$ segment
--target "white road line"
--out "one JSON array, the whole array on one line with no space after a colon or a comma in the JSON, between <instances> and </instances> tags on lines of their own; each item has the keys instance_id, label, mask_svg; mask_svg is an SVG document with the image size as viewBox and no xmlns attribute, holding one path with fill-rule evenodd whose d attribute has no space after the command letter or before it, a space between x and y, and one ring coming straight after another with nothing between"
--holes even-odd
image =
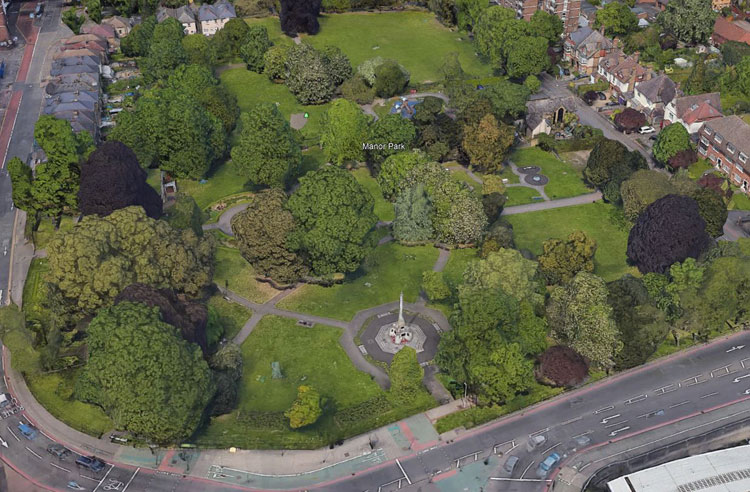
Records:
<instances>
[{"instance_id":1,"label":"white road line","mask_svg":"<svg viewBox=\"0 0 750 492\"><path fill-rule=\"evenodd\" d=\"M114 465L110 465L110 467L109 469L102 479L100 480L98 484L93 491L94 492L96 492L99 488L103 482L108 476L110 474L114 467Z\"/></svg>"},{"instance_id":2,"label":"white road line","mask_svg":"<svg viewBox=\"0 0 750 492\"><path fill-rule=\"evenodd\" d=\"M26 445L26 450L28 451L36 457L41 460L43 460L42 456L41 456L35 452L27 446Z\"/></svg>"},{"instance_id":3,"label":"white road line","mask_svg":"<svg viewBox=\"0 0 750 492\"><path fill-rule=\"evenodd\" d=\"M602 419L600 423L602 424L606 424L609 420L614 419L621 416L621 414L615 414L608 417Z\"/></svg>"},{"instance_id":4,"label":"white road line","mask_svg":"<svg viewBox=\"0 0 750 492\"><path fill-rule=\"evenodd\" d=\"M533 465L534 463L534 461L532 461L524 470L522 474L521 473L521 478L523 478L523 477Z\"/></svg>"},{"instance_id":5,"label":"white road line","mask_svg":"<svg viewBox=\"0 0 750 492\"><path fill-rule=\"evenodd\" d=\"M675 404L669 406L670 409L678 407L682 405L690 403L690 401L685 401Z\"/></svg>"},{"instance_id":6,"label":"white road line","mask_svg":"<svg viewBox=\"0 0 750 492\"><path fill-rule=\"evenodd\" d=\"M740 363L743 368L748 368L746 367L750 366L750 357L741 360ZM747 365L746 366L746 361L749 364Z\"/></svg>"},{"instance_id":7,"label":"white road line","mask_svg":"<svg viewBox=\"0 0 750 492\"><path fill-rule=\"evenodd\" d=\"M12 428L8 427L8 430L11 434L16 440L16 441L20 442L20 440L11 429Z\"/></svg>"},{"instance_id":8,"label":"white road line","mask_svg":"<svg viewBox=\"0 0 750 492\"><path fill-rule=\"evenodd\" d=\"M401 471L406 479L409 485L413 484L412 483L410 479L406 473L399 460L397 458L395 461Z\"/></svg>"},{"instance_id":9,"label":"white road line","mask_svg":"<svg viewBox=\"0 0 750 492\"><path fill-rule=\"evenodd\" d=\"M568 424L576 422L582 420L583 417L581 416L578 417L573 419L571 419L560 424L560 426L568 425Z\"/></svg>"},{"instance_id":10,"label":"white road line","mask_svg":"<svg viewBox=\"0 0 750 492\"><path fill-rule=\"evenodd\" d=\"M493 446L493 454L498 454L498 448L502 447L510 443L511 447L507 452L513 451L512 450L517 446L515 442L515 440L512 440L497 444Z\"/></svg>"},{"instance_id":11,"label":"white road line","mask_svg":"<svg viewBox=\"0 0 750 492\"><path fill-rule=\"evenodd\" d=\"M617 435L619 433L623 431L629 430L630 428L631 427L627 426L613 431L609 433L609 436L613 437Z\"/></svg>"},{"instance_id":12,"label":"white road line","mask_svg":"<svg viewBox=\"0 0 750 492\"><path fill-rule=\"evenodd\" d=\"M96 478L91 477L84 475L80 475L81 478L89 479L89 480L97 482L100 482L100 480Z\"/></svg>"},{"instance_id":13,"label":"white road line","mask_svg":"<svg viewBox=\"0 0 750 492\"><path fill-rule=\"evenodd\" d=\"M701 396L700 399L703 399L708 398L712 396L714 396L718 394L718 392L714 392L709 394Z\"/></svg>"},{"instance_id":14,"label":"white road line","mask_svg":"<svg viewBox=\"0 0 750 492\"><path fill-rule=\"evenodd\" d=\"M608 406L595 411L594 414L599 414L605 411L611 410L615 408L614 406Z\"/></svg>"},{"instance_id":15,"label":"white road line","mask_svg":"<svg viewBox=\"0 0 750 492\"><path fill-rule=\"evenodd\" d=\"M636 403L645 400L647 397L646 393L635 397L630 398L624 402L627 405Z\"/></svg>"},{"instance_id":16,"label":"white road line","mask_svg":"<svg viewBox=\"0 0 750 492\"><path fill-rule=\"evenodd\" d=\"M122 492L125 492L138 473L140 469L140 467L135 470L135 471L124 487Z\"/></svg>"},{"instance_id":17,"label":"white road line","mask_svg":"<svg viewBox=\"0 0 750 492\"><path fill-rule=\"evenodd\" d=\"M660 415L660 411L663 416L663 410L659 409L661 410L657 410L645 413L636 417L638 419L646 417L652 417L650 416Z\"/></svg>"},{"instance_id":18,"label":"white road line","mask_svg":"<svg viewBox=\"0 0 750 492\"><path fill-rule=\"evenodd\" d=\"M605 429L614 427L625 423L629 421L627 420L623 420L625 421L622 421L614 423L607 425L604 426Z\"/></svg>"},{"instance_id":19,"label":"white road line","mask_svg":"<svg viewBox=\"0 0 750 492\"><path fill-rule=\"evenodd\" d=\"M54 467L59 469L68 473L72 472L71 471L54 463L51 462L50 465Z\"/></svg>"},{"instance_id":20,"label":"white road line","mask_svg":"<svg viewBox=\"0 0 750 492\"><path fill-rule=\"evenodd\" d=\"M574 436L573 435L573 440L574 439L588 435L593 433L595 431L588 431L581 434Z\"/></svg>"},{"instance_id":21,"label":"white road line","mask_svg":"<svg viewBox=\"0 0 750 492\"><path fill-rule=\"evenodd\" d=\"M559 441L558 443L550 447L542 452L543 455L547 454L547 453L561 444Z\"/></svg>"},{"instance_id":22,"label":"white road line","mask_svg":"<svg viewBox=\"0 0 750 492\"><path fill-rule=\"evenodd\" d=\"M693 385L700 384L706 382L706 380L699 381L698 379L702 377L702 373L701 375L694 376L690 378L683 380L683 383L688 383L684 385L688 387ZM692 381L691 384L687 382Z\"/></svg>"},{"instance_id":23,"label":"white road line","mask_svg":"<svg viewBox=\"0 0 750 492\"><path fill-rule=\"evenodd\" d=\"M549 431L549 427L546 427L546 428L538 430L528 435L531 437L536 436L534 435L542 434L548 431Z\"/></svg>"},{"instance_id":24,"label":"white road line","mask_svg":"<svg viewBox=\"0 0 750 492\"><path fill-rule=\"evenodd\" d=\"M732 382L734 383L738 383L743 379L749 377L750 377L750 374L748 374L734 378Z\"/></svg>"},{"instance_id":25,"label":"white road line","mask_svg":"<svg viewBox=\"0 0 750 492\"><path fill-rule=\"evenodd\" d=\"M723 377L729 375L737 373L739 371L731 371L724 374L718 375L717 378Z\"/></svg>"},{"instance_id":26,"label":"white road line","mask_svg":"<svg viewBox=\"0 0 750 492\"><path fill-rule=\"evenodd\" d=\"M728 372L729 374L729 370L728 368L732 365L730 364L725 366L715 369L710 372L710 377L715 377L714 373L719 372L723 372L725 376Z\"/></svg>"},{"instance_id":27,"label":"white road line","mask_svg":"<svg viewBox=\"0 0 750 492\"><path fill-rule=\"evenodd\" d=\"M679 389L680 385L679 383L677 383L668 385L656 389L652 391L656 393L659 392L656 396L660 396L667 393L670 393ZM676 387L672 389L668 390L666 389L674 386L676 385Z\"/></svg>"}]
</instances>

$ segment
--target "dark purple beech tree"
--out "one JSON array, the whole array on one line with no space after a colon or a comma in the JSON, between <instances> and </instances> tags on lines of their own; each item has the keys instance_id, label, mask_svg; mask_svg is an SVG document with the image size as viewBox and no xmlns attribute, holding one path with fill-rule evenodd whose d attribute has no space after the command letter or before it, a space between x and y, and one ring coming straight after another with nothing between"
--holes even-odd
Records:
<instances>
[{"instance_id":1,"label":"dark purple beech tree","mask_svg":"<svg viewBox=\"0 0 750 492\"><path fill-rule=\"evenodd\" d=\"M321 8L321 0L281 0L281 6L280 19L282 31L289 36L294 37L299 33L316 34L319 32L320 26L317 18Z\"/></svg>"},{"instance_id":2,"label":"dark purple beech tree","mask_svg":"<svg viewBox=\"0 0 750 492\"><path fill-rule=\"evenodd\" d=\"M539 356L539 366L537 372L537 377L544 383L560 387L572 387L584 381L588 376L589 365L585 359L573 349L569 347L561 345L557 345L549 348Z\"/></svg>"},{"instance_id":3,"label":"dark purple beech tree","mask_svg":"<svg viewBox=\"0 0 750 492\"><path fill-rule=\"evenodd\" d=\"M641 273L665 273L673 263L683 261L689 257L696 258L709 246L710 238L706 230L706 223L700 214L698 203L691 197L675 195L667 195L649 205L639 216L629 234L627 252L628 261L637 267Z\"/></svg>"},{"instance_id":4,"label":"dark purple beech tree","mask_svg":"<svg viewBox=\"0 0 750 492\"><path fill-rule=\"evenodd\" d=\"M126 145L117 141L107 141L97 148L81 166L80 185L78 195L80 212L84 215L92 215L107 216L116 210L130 206L141 205L150 218L159 218L162 213L162 201L158 193L146 182L147 174L141 167L134 152Z\"/></svg>"}]
</instances>

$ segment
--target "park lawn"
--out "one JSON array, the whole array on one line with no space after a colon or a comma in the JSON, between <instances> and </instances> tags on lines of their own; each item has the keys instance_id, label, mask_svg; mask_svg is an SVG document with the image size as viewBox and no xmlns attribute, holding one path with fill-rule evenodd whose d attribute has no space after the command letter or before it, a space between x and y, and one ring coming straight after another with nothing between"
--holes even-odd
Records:
<instances>
[{"instance_id":1,"label":"park lawn","mask_svg":"<svg viewBox=\"0 0 750 492\"><path fill-rule=\"evenodd\" d=\"M278 291L265 282L260 282L255 279L255 273L252 267L241 255L238 249L222 246L217 246L215 256L215 263L214 282L221 287L224 287L252 302L263 303L271 299Z\"/></svg>"},{"instance_id":2,"label":"park lawn","mask_svg":"<svg viewBox=\"0 0 750 492\"><path fill-rule=\"evenodd\" d=\"M357 181L370 193L374 200L374 212L380 221L393 221L395 218L394 205L384 198L380 187L376 179L372 177L368 168L364 167L353 170L352 173Z\"/></svg>"},{"instance_id":3,"label":"park lawn","mask_svg":"<svg viewBox=\"0 0 750 492\"><path fill-rule=\"evenodd\" d=\"M514 226L514 238L518 249L528 249L537 255L542 254L542 245L545 240L553 238L566 238L572 231L583 230L596 240L598 245L595 257L595 273L608 281L617 279L626 273L636 274L637 269L626 264L626 252L629 230L618 225L610 218L615 206L601 202L511 215L505 218Z\"/></svg>"},{"instance_id":4,"label":"park lawn","mask_svg":"<svg viewBox=\"0 0 750 492\"><path fill-rule=\"evenodd\" d=\"M62 216L58 230L55 230L53 219L49 218L43 218L39 223L37 230L32 233L32 237L35 247L37 250L46 248L50 240L59 232L64 232L72 230L74 225L72 216Z\"/></svg>"},{"instance_id":5,"label":"park lawn","mask_svg":"<svg viewBox=\"0 0 750 492\"><path fill-rule=\"evenodd\" d=\"M445 280L452 289L455 289L462 281L464 272L466 268L471 261L479 259L478 250L474 248L467 248L463 249L455 249L451 250L450 258L443 271L443 275Z\"/></svg>"},{"instance_id":6,"label":"park lawn","mask_svg":"<svg viewBox=\"0 0 750 492\"><path fill-rule=\"evenodd\" d=\"M407 302L415 302L421 287L422 272L431 269L438 256L438 250L432 246L406 247L392 242L377 247L354 274L348 275L344 283L328 287L306 284L279 302L278 308L348 321L359 311L398 300L401 290Z\"/></svg>"},{"instance_id":7,"label":"park lawn","mask_svg":"<svg viewBox=\"0 0 750 492\"><path fill-rule=\"evenodd\" d=\"M465 34L453 31L440 24L433 13L410 11L399 12L327 14L320 17L320 32L313 36L303 35L303 39L318 48L328 45L338 46L349 58L354 68L366 60L378 56L387 59L394 59L403 65L411 74L411 84L440 80L439 70L449 53L455 52L459 53L459 60L466 74L478 77L492 75L492 69L475 54L475 47Z\"/></svg>"},{"instance_id":8,"label":"park lawn","mask_svg":"<svg viewBox=\"0 0 750 492\"><path fill-rule=\"evenodd\" d=\"M523 186L506 187L506 194L508 198L505 204L505 207L539 202L543 201L540 194L534 189ZM540 197L535 200L534 197Z\"/></svg>"},{"instance_id":9,"label":"park lawn","mask_svg":"<svg viewBox=\"0 0 750 492\"><path fill-rule=\"evenodd\" d=\"M310 106L302 106L285 85L273 83L264 75L249 71L243 68L225 70L220 76L221 80L227 88L231 92L237 97L239 107L242 112L246 112L259 103L275 103L288 122L293 113L310 113L307 123L300 131L306 144L317 143L321 130L320 125L322 116L328 108L329 104Z\"/></svg>"},{"instance_id":10,"label":"park lawn","mask_svg":"<svg viewBox=\"0 0 750 492\"><path fill-rule=\"evenodd\" d=\"M698 180L705 172L714 169L714 168L710 161L706 159L699 159L697 162L689 166L688 171L689 177L694 180Z\"/></svg>"},{"instance_id":11,"label":"park lawn","mask_svg":"<svg viewBox=\"0 0 750 492\"><path fill-rule=\"evenodd\" d=\"M234 166L230 160L220 165L207 176L203 184L199 180L183 179L177 179L178 192L184 193L193 197L199 208L204 209L211 204L218 201L227 196L246 191L250 191L252 187L248 180L240 176L236 171Z\"/></svg>"},{"instance_id":12,"label":"park lawn","mask_svg":"<svg viewBox=\"0 0 750 492\"><path fill-rule=\"evenodd\" d=\"M504 184L513 184L520 183L520 177L514 173L509 165L504 165L502 171L499 173L495 173L503 179L509 180Z\"/></svg>"},{"instance_id":13,"label":"park lawn","mask_svg":"<svg viewBox=\"0 0 750 492\"><path fill-rule=\"evenodd\" d=\"M244 18L245 22L249 25L260 25L266 27L269 36L269 40L275 45L282 44L293 45L293 39L283 34L280 25L280 20L278 16L267 16L269 17L255 18Z\"/></svg>"},{"instance_id":14,"label":"park lawn","mask_svg":"<svg viewBox=\"0 0 750 492\"><path fill-rule=\"evenodd\" d=\"M580 172L568 163L559 159L555 155L535 147L529 147L516 150L511 155L509 159L519 167L525 167L534 165L542 168L542 173L550 179L544 190L546 195L551 199L557 199L581 195L592 191L583 182Z\"/></svg>"},{"instance_id":15,"label":"park lawn","mask_svg":"<svg viewBox=\"0 0 750 492\"><path fill-rule=\"evenodd\" d=\"M482 184L478 183L474 180L468 174L465 169L454 167L450 168L451 172L451 179L460 183L464 183L472 193L481 198L482 194Z\"/></svg>"},{"instance_id":16,"label":"park lawn","mask_svg":"<svg viewBox=\"0 0 750 492\"><path fill-rule=\"evenodd\" d=\"M221 325L225 328L223 336L229 340L233 339L252 315L252 311L240 304L226 300L222 295L217 294L212 296L208 300L207 305L209 310L213 310L219 317Z\"/></svg>"},{"instance_id":17,"label":"park lawn","mask_svg":"<svg viewBox=\"0 0 750 492\"><path fill-rule=\"evenodd\" d=\"M37 401L56 418L75 429L98 438L114 428L114 423L99 407L78 401L73 398L73 393L77 376L77 370L68 370L59 372L51 373L30 375L26 377L27 385Z\"/></svg>"},{"instance_id":18,"label":"park lawn","mask_svg":"<svg viewBox=\"0 0 750 492\"><path fill-rule=\"evenodd\" d=\"M738 189L736 189L732 197L728 206L728 210L750 210L750 198L743 192Z\"/></svg>"},{"instance_id":19,"label":"park lawn","mask_svg":"<svg viewBox=\"0 0 750 492\"><path fill-rule=\"evenodd\" d=\"M23 310L27 320L36 320L44 322L49 319L49 311L42 305L47 296L47 284L44 278L48 271L48 258L33 258L27 274L22 296L23 306Z\"/></svg>"}]
</instances>

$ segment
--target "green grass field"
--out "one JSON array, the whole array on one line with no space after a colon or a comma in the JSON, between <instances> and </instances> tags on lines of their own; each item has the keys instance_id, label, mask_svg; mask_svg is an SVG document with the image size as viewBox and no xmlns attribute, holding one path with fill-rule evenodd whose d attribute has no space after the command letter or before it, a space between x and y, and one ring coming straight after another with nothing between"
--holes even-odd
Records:
<instances>
[{"instance_id":1,"label":"green grass field","mask_svg":"<svg viewBox=\"0 0 750 492\"><path fill-rule=\"evenodd\" d=\"M31 262L26 278L22 295L23 309L27 320L38 320L44 322L49 318L49 314L43 303L47 295L47 291L46 282L44 278L48 270L48 260L45 258L34 258Z\"/></svg>"},{"instance_id":2,"label":"green grass field","mask_svg":"<svg viewBox=\"0 0 750 492\"><path fill-rule=\"evenodd\" d=\"M221 287L226 287L233 292L253 302L264 303L279 292L272 288L269 284L255 280L255 274L253 268L241 255L238 249L221 246L216 248L214 282Z\"/></svg>"},{"instance_id":3,"label":"green grass field","mask_svg":"<svg viewBox=\"0 0 750 492\"><path fill-rule=\"evenodd\" d=\"M334 418L345 408L385 396L385 393L369 375L356 369L339 344L342 331L337 328L320 325L309 328L297 326L294 320L272 316L265 316L242 345L244 366L239 395L238 411L212 419L209 425L201 431L196 442L200 444L223 447L234 446L245 448L282 448L313 449L409 415L434 404L428 394L419 395L415 405L407 408L399 407L369 415L360 423L343 425ZM288 409L296 397L297 387L302 384L314 386L325 400L323 416L312 426L292 431L280 414ZM265 425L261 422L247 422L246 415L258 412L274 415L285 423L281 425ZM276 361L280 363L283 379L273 379L271 364Z\"/></svg>"},{"instance_id":4,"label":"green grass field","mask_svg":"<svg viewBox=\"0 0 750 492\"><path fill-rule=\"evenodd\" d=\"M374 211L379 220L384 221L392 221L395 217L394 208L393 204L384 199L379 185L376 179L372 177L368 168L364 167L353 170L352 173L357 181L371 194L374 200Z\"/></svg>"},{"instance_id":5,"label":"green grass field","mask_svg":"<svg viewBox=\"0 0 750 492\"><path fill-rule=\"evenodd\" d=\"M542 197L535 189L521 186L512 187L506 188L506 194L508 198L505 207L539 202L544 201L539 198L533 200L533 197Z\"/></svg>"},{"instance_id":6,"label":"green grass field","mask_svg":"<svg viewBox=\"0 0 750 492\"><path fill-rule=\"evenodd\" d=\"M700 160L688 167L688 173L690 178L696 180L700 178L705 172L713 169L713 166L709 160L705 159L700 159Z\"/></svg>"},{"instance_id":7,"label":"green grass field","mask_svg":"<svg viewBox=\"0 0 750 492\"><path fill-rule=\"evenodd\" d=\"M614 223L611 217L613 205L598 202L588 204L507 216L507 220L514 226L514 238L518 249L528 249L536 254L541 254L544 240L552 238L564 238L576 230L583 230L596 240L598 246L595 256L595 273L608 281L614 280L626 273L636 273L637 269L626 265L626 253L628 232Z\"/></svg>"},{"instance_id":8,"label":"green grass field","mask_svg":"<svg viewBox=\"0 0 750 492\"><path fill-rule=\"evenodd\" d=\"M182 179L177 180L178 191L186 194L192 196L195 200L199 208L204 209L209 205L227 196L246 191L250 191L252 187L248 180L239 175L231 162L227 162L220 165L207 176L205 184L196 180Z\"/></svg>"},{"instance_id":9,"label":"green grass field","mask_svg":"<svg viewBox=\"0 0 750 492\"><path fill-rule=\"evenodd\" d=\"M46 218L42 219L39 224L37 230L32 233L32 238L36 249L44 249L56 233L68 231L72 230L74 225L72 217L68 216L63 216L61 219L59 229L55 230L52 219Z\"/></svg>"},{"instance_id":10,"label":"green grass field","mask_svg":"<svg viewBox=\"0 0 750 492\"><path fill-rule=\"evenodd\" d=\"M729 210L750 210L750 198L744 193L738 190L736 190L732 197L728 206Z\"/></svg>"},{"instance_id":11,"label":"green grass field","mask_svg":"<svg viewBox=\"0 0 750 492\"><path fill-rule=\"evenodd\" d=\"M443 271L444 278L450 287L454 288L461 283L465 269L470 262L479 258L477 249L473 248L468 248L464 249L456 249L452 250L449 260Z\"/></svg>"},{"instance_id":12,"label":"green grass field","mask_svg":"<svg viewBox=\"0 0 750 492\"><path fill-rule=\"evenodd\" d=\"M314 46L320 48L326 45L336 45L347 54L355 68L364 61L375 56L397 60L411 73L411 84L439 80L438 70L450 52L458 52L461 65L466 73L479 78L493 74L491 68L475 55L475 48L465 34L454 32L440 24L433 13L409 11L400 12L335 14L324 15L320 17L320 32L313 36L302 36Z\"/></svg>"},{"instance_id":13,"label":"green grass field","mask_svg":"<svg viewBox=\"0 0 750 492\"><path fill-rule=\"evenodd\" d=\"M222 295L214 295L208 299L207 305L209 309L214 311L220 318L221 323L224 328L224 337L229 340L233 339L252 315L252 311L240 304L225 300Z\"/></svg>"},{"instance_id":14,"label":"green grass field","mask_svg":"<svg viewBox=\"0 0 750 492\"><path fill-rule=\"evenodd\" d=\"M293 311L307 313L347 321L351 320L355 313L361 310L398 300L399 294L403 289L405 301L410 302L416 301L420 289L422 272L431 269L438 256L438 250L431 246L405 247L392 242L376 248L355 274L348 276L344 283L328 287L307 284L279 302L278 307Z\"/></svg>"},{"instance_id":15,"label":"green grass field","mask_svg":"<svg viewBox=\"0 0 750 492\"><path fill-rule=\"evenodd\" d=\"M532 166L540 166L543 174L549 178L549 182L545 187L544 191L550 199L555 199L575 196L591 192L592 190L585 186L578 171L568 163L560 160L552 154L535 147L519 149L513 152L509 159L519 167Z\"/></svg>"},{"instance_id":16,"label":"green grass field","mask_svg":"<svg viewBox=\"0 0 750 492\"><path fill-rule=\"evenodd\" d=\"M464 184L476 195L481 198L482 194L482 184L477 183L476 181L471 178L465 170L456 168L451 168L451 179L460 183Z\"/></svg>"}]
</instances>

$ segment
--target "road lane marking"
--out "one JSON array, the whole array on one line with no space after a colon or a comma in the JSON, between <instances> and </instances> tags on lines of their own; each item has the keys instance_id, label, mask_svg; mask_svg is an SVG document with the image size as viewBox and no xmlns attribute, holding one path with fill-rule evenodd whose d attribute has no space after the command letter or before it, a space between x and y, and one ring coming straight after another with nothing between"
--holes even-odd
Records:
<instances>
[{"instance_id":1,"label":"road lane marking","mask_svg":"<svg viewBox=\"0 0 750 492\"><path fill-rule=\"evenodd\" d=\"M539 434L542 434L549 431L549 427L545 427L547 428L541 429L530 434L528 435L531 437L533 437Z\"/></svg>"},{"instance_id":2,"label":"road lane marking","mask_svg":"<svg viewBox=\"0 0 750 492\"><path fill-rule=\"evenodd\" d=\"M100 480L98 484L93 491L94 492L96 492L104 481L108 476L110 474L114 467L114 465L110 465L110 467L109 469L102 479Z\"/></svg>"},{"instance_id":3,"label":"road lane marking","mask_svg":"<svg viewBox=\"0 0 750 492\"><path fill-rule=\"evenodd\" d=\"M569 424L572 423L582 420L583 416L580 416L573 419L571 419L560 424L560 426L564 426Z\"/></svg>"},{"instance_id":4,"label":"road lane marking","mask_svg":"<svg viewBox=\"0 0 750 492\"><path fill-rule=\"evenodd\" d=\"M707 394L699 397L701 398L699 399L703 399L708 398L712 396L714 396L718 394L718 392L714 392L712 393Z\"/></svg>"},{"instance_id":5,"label":"road lane marking","mask_svg":"<svg viewBox=\"0 0 750 492\"><path fill-rule=\"evenodd\" d=\"M627 426L613 431L609 433L609 436L615 437L618 433L631 429L629 428L631 427Z\"/></svg>"},{"instance_id":6,"label":"road lane marking","mask_svg":"<svg viewBox=\"0 0 750 492\"><path fill-rule=\"evenodd\" d=\"M525 477L524 476L533 465L536 462L532 461L524 470L522 474L521 473L521 478Z\"/></svg>"},{"instance_id":7,"label":"road lane marking","mask_svg":"<svg viewBox=\"0 0 750 492\"><path fill-rule=\"evenodd\" d=\"M96 478L91 477L84 475L80 475L81 478L85 478L96 482L100 482L100 480Z\"/></svg>"},{"instance_id":8,"label":"road lane marking","mask_svg":"<svg viewBox=\"0 0 750 492\"><path fill-rule=\"evenodd\" d=\"M736 350L740 350L744 348L746 346L744 345L740 345L738 346L734 346L727 350L726 349L726 353L728 353L732 352Z\"/></svg>"},{"instance_id":9,"label":"road lane marking","mask_svg":"<svg viewBox=\"0 0 750 492\"><path fill-rule=\"evenodd\" d=\"M614 423L607 425L604 426L605 430L607 428L617 427L615 426L621 425L629 421L627 420L623 420L625 421L622 421Z\"/></svg>"},{"instance_id":10,"label":"road lane marking","mask_svg":"<svg viewBox=\"0 0 750 492\"><path fill-rule=\"evenodd\" d=\"M42 456L41 456L35 452L27 446L26 445L26 450L28 451L36 457L41 460L43 460Z\"/></svg>"},{"instance_id":11,"label":"road lane marking","mask_svg":"<svg viewBox=\"0 0 750 492\"><path fill-rule=\"evenodd\" d=\"M630 398L624 402L627 405L637 403L646 399L647 395L646 394L642 394L635 397Z\"/></svg>"},{"instance_id":12,"label":"road lane marking","mask_svg":"<svg viewBox=\"0 0 750 492\"><path fill-rule=\"evenodd\" d=\"M493 446L493 454L498 454L498 448L502 447L510 443L511 447L508 451L505 452L509 452L516 448L517 446L515 440L512 440L497 444ZM499 454L503 454L505 453L501 451Z\"/></svg>"},{"instance_id":13,"label":"road lane marking","mask_svg":"<svg viewBox=\"0 0 750 492\"><path fill-rule=\"evenodd\" d=\"M16 440L18 442L20 442L20 440L11 429L12 428L8 427L8 430L11 434Z\"/></svg>"},{"instance_id":14,"label":"road lane marking","mask_svg":"<svg viewBox=\"0 0 750 492\"><path fill-rule=\"evenodd\" d=\"M599 414L606 411L611 410L615 408L614 406L608 406L595 411L594 414Z\"/></svg>"},{"instance_id":15,"label":"road lane marking","mask_svg":"<svg viewBox=\"0 0 750 492\"><path fill-rule=\"evenodd\" d=\"M738 383L743 379L749 377L750 377L750 374L747 374L742 376L736 377L733 381L733 383Z\"/></svg>"},{"instance_id":16,"label":"road lane marking","mask_svg":"<svg viewBox=\"0 0 750 492\"><path fill-rule=\"evenodd\" d=\"M656 395L660 396L667 393L670 393L679 389L680 385L679 383L673 383L654 390L652 391L656 393L661 392ZM676 387L672 389L668 390L667 389L667 388L674 387L676 384Z\"/></svg>"},{"instance_id":17,"label":"road lane marking","mask_svg":"<svg viewBox=\"0 0 750 492\"><path fill-rule=\"evenodd\" d=\"M621 414L614 414L616 415L612 415L601 420L600 424L605 424L610 420L621 416Z\"/></svg>"},{"instance_id":18,"label":"road lane marking","mask_svg":"<svg viewBox=\"0 0 750 492\"><path fill-rule=\"evenodd\" d=\"M732 364L728 364L728 365L712 370L710 374L710 377L721 377L722 375L726 375L730 373L729 368ZM723 372L723 374L720 374L716 376L713 374L719 372Z\"/></svg>"},{"instance_id":19,"label":"road lane marking","mask_svg":"<svg viewBox=\"0 0 750 492\"><path fill-rule=\"evenodd\" d=\"M659 416L664 414L664 411L661 409L653 411L649 412L648 412L638 416L637 419L644 418L644 417L649 418L653 416Z\"/></svg>"},{"instance_id":20,"label":"road lane marking","mask_svg":"<svg viewBox=\"0 0 750 492\"><path fill-rule=\"evenodd\" d=\"M474 458L474 462L478 460L478 455L481 454L481 451L476 451L478 452L471 453L456 459L456 468L460 468L460 464L462 460L472 457Z\"/></svg>"},{"instance_id":21,"label":"road lane marking","mask_svg":"<svg viewBox=\"0 0 750 492\"><path fill-rule=\"evenodd\" d=\"M690 401L685 401L675 404L669 406L670 409L678 407L682 405L690 403Z\"/></svg>"},{"instance_id":22,"label":"road lane marking","mask_svg":"<svg viewBox=\"0 0 750 492\"><path fill-rule=\"evenodd\" d=\"M409 485L413 484L412 483L410 479L406 473L403 467L398 459L395 460L395 461L401 471L406 479Z\"/></svg>"},{"instance_id":23,"label":"road lane marking","mask_svg":"<svg viewBox=\"0 0 750 492\"><path fill-rule=\"evenodd\" d=\"M698 384L700 384L706 382L706 380L703 380L699 381L699 377L700 378L704 376L700 373L699 375L688 378L684 380L683 379L683 383L688 383L684 385L687 386L692 386ZM689 381L693 381L689 383L688 384Z\"/></svg>"},{"instance_id":24,"label":"road lane marking","mask_svg":"<svg viewBox=\"0 0 750 492\"><path fill-rule=\"evenodd\" d=\"M561 444L559 441L558 443L550 447L542 452L543 455L547 454L547 453Z\"/></svg>"},{"instance_id":25,"label":"road lane marking","mask_svg":"<svg viewBox=\"0 0 750 492\"><path fill-rule=\"evenodd\" d=\"M59 469L68 473L71 473L71 471L54 463L50 462L50 465L54 467Z\"/></svg>"},{"instance_id":26,"label":"road lane marking","mask_svg":"<svg viewBox=\"0 0 750 492\"><path fill-rule=\"evenodd\" d=\"M746 361L750 366L750 357L743 359L740 362L740 363L743 368L747 368L749 366L746 366Z\"/></svg>"},{"instance_id":27,"label":"road lane marking","mask_svg":"<svg viewBox=\"0 0 750 492\"><path fill-rule=\"evenodd\" d=\"M595 431L588 431L581 434L574 436L573 435L573 440L574 439L588 435L593 433Z\"/></svg>"}]
</instances>

